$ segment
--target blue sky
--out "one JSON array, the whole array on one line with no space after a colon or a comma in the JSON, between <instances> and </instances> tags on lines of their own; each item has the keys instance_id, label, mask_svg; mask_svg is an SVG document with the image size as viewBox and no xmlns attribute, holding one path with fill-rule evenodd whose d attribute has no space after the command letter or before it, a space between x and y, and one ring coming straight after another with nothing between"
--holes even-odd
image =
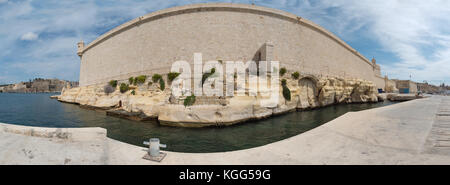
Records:
<instances>
[{"instance_id":1,"label":"blue sky","mask_svg":"<svg viewBox=\"0 0 450 185\"><path fill-rule=\"evenodd\" d=\"M382 68L382 75L387 74L390 78L409 79L411 74L412 79L419 82L426 81L436 84L444 82L450 85L450 1L446 0L328 0L283 0L279 1L259 0L254 0L256 5L279 9L298 15L319 24L345 41L369 59L375 57ZM78 80L80 63L79 58L76 54L76 43L81 39L88 43L109 30L132 19L145 14L170 7L189 4L211 2L226 2L250 4L252 0L231 0L225 1L191 0L102 0L95 1L79 0L0 0L0 84L27 81L36 77L47 78L58 78L68 80Z\"/></svg>"}]
</instances>

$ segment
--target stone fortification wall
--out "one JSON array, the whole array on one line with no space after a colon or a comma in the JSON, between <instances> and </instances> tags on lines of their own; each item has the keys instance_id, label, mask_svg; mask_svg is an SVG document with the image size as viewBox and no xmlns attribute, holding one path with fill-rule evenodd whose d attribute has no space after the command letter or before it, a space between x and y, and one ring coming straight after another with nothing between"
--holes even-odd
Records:
<instances>
[{"instance_id":1,"label":"stone fortification wall","mask_svg":"<svg viewBox=\"0 0 450 185\"><path fill-rule=\"evenodd\" d=\"M142 74L167 73L174 61L183 60L193 63L193 53L198 52L203 53L203 61L216 60L246 61L254 59L258 54L260 59L279 61L281 65L293 71L323 76L337 76L345 78L355 78L373 81L376 68L372 63L336 36L317 25L296 15L277 10L257 6L236 4L217 4L200 4L171 8L155 12L135 19L108 32L86 46L80 44L78 53L81 57L80 86L84 86L108 82L113 79L122 80Z\"/></svg>"},{"instance_id":2,"label":"stone fortification wall","mask_svg":"<svg viewBox=\"0 0 450 185\"><path fill-rule=\"evenodd\" d=\"M21 82L16 84L12 84L1 87L0 88L0 92L19 93L40 93L57 92L61 92L61 90L65 87L76 87L78 86L78 82L74 82L56 79L47 79L37 78L32 81L26 82Z\"/></svg>"},{"instance_id":3,"label":"stone fortification wall","mask_svg":"<svg viewBox=\"0 0 450 185\"><path fill-rule=\"evenodd\" d=\"M374 81L373 81L375 84L377 89L381 89L385 91L385 87L386 83L384 82L386 82L385 78L377 75L374 76Z\"/></svg>"}]
</instances>

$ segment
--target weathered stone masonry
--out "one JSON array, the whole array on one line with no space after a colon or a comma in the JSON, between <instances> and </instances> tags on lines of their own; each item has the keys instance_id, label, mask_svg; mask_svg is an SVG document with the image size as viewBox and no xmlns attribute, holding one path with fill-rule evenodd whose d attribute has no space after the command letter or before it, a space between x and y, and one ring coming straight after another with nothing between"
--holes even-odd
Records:
<instances>
[{"instance_id":1,"label":"weathered stone masonry","mask_svg":"<svg viewBox=\"0 0 450 185\"><path fill-rule=\"evenodd\" d=\"M139 17L112 30L85 46L83 42L78 44L78 53L81 58L80 81L80 86L84 86L108 82L110 79L124 80L131 76L136 76L141 74L150 75L156 73L164 74L169 72L171 64L178 60L183 60L193 63L193 54L200 51L203 55L203 61L216 60L246 61L254 59L259 55L261 60L269 60L280 61L280 65L294 71L298 71L302 73L326 76L337 76L345 78L357 78L375 82L380 70L377 64L371 62L336 36L310 21L289 13L273 9L250 5L219 3L199 4L171 8L155 12ZM381 87L385 85L376 83Z\"/></svg>"},{"instance_id":2,"label":"weathered stone masonry","mask_svg":"<svg viewBox=\"0 0 450 185\"><path fill-rule=\"evenodd\" d=\"M106 109L108 114L137 120L158 119L160 124L174 126L197 127L219 125L229 125L253 119L260 119L291 111L321 107L341 103L353 103L378 102L378 94L375 88L384 86L380 73L380 68L373 59L372 63L341 40L321 27L294 15L281 11L249 5L227 4L197 4L163 10L143 16L117 27L86 46L81 41L78 45L78 54L81 58L80 87L63 90L58 99L59 101L79 104L83 106ZM279 61L281 66L287 68L287 73L280 77L286 82L284 87L279 89L279 101L267 104L262 103L267 98L260 96L227 96L215 97L197 96L195 101L189 106L184 105L187 96L174 97L169 86L163 89L159 83L144 83L136 86L129 84L133 91L120 92L118 87L107 93L104 88L110 80L117 80L121 83L128 83L128 78L143 75L150 77L156 73L162 74L165 80L173 62L183 60L188 62L193 66L193 53L202 53L202 62L214 60L229 61ZM290 76L296 71L300 72L298 77Z\"/></svg>"}]
</instances>

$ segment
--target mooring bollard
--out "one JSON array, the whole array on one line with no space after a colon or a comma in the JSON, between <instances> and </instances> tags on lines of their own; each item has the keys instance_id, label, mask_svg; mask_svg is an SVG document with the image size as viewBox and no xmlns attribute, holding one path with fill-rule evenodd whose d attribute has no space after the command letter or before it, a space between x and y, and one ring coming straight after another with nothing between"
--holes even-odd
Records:
<instances>
[{"instance_id":1,"label":"mooring bollard","mask_svg":"<svg viewBox=\"0 0 450 185\"><path fill-rule=\"evenodd\" d=\"M148 141L150 142L144 141L144 145L149 145L149 152L150 156L155 157L159 156L160 154L160 147L165 148L166 148L166 145L164 144L160 144L160 142L159 138L152 138Z\"/></svg>"},{"instance_id":2,"label":"mooring bollard","mask_svg":"<svg viewBox=\"0 0 450 185\"><path fill-rule=\"evenodd\" d=\"M160 147L165 148L166 148L166 145L164 144L160 144L160 142L159 138L150 138L150 140L148 141L144 141L143 145L147 145L150 147L146 156L144 156L144 159L147 159L160 162L165 156L167 154L160 152Z\"/></svg>"}]
</instances>

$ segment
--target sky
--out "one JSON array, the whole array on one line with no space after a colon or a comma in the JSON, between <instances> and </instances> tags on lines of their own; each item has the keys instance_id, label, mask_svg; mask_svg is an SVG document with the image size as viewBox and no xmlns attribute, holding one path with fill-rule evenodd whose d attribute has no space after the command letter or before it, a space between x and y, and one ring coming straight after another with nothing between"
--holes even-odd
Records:
<instances>
[{"instance_id":1,"label":"sky","mask_svg":"<svg viewBox=\"0 0 450 185\"><path fill-rule=\"evenodd\" d=\"M297 15L312 21L335 34L370 60L374 56L382 70L382 75L387 75L391 78L402 79L411 79L417 82L426 81L433 84L450 83L450 1L446 0L296 0L281 0L277 1L261 0L254 0L255 5L283 10ZM88 43L115 27L135 18L155 11L171 7L196 3L221 2L251 4L252 0L100 0L0 0L0 84L9 84L36 78L56 78L74 81L78 81L79 77L80 59L76 54L76 43L82 40Z\"/></svg>"}]
</instances>

